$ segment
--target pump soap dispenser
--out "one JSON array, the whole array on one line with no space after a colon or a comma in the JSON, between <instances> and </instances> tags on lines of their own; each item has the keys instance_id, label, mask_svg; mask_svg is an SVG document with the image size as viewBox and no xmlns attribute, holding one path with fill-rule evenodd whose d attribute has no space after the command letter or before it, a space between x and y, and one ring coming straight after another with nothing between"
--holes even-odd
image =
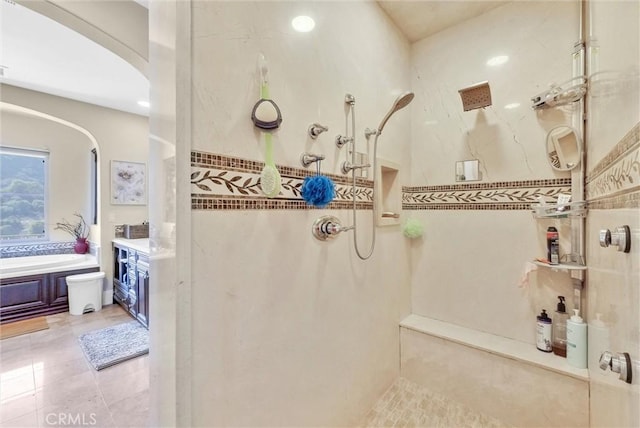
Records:
<instances>
[{"instance_id":1,"label":"pump soap dispenser","mask_svg":"<svg viewBox=\"0 0 640 428\"><path fill-rule=\"evenodd\" d=\"M585 369L587 367L587 325L579 315L579 310L574 308L574 314L567 322L567 361L572 367Z\"/></svg>"},{"instance_id":2,"label":"pump soap dispenser","mask_svg":"<svg viewBox=\"0 0 640 428\"><path fill-rule=\"evenodd\" d=\"M565 300L565 296L558 296L559 301L557 305L557 309L553 318L552 333L553 336L552 347L554 354L562 357L566 357L567 351L566 340L567 342L566 330L567 326L568 314L566 313Z\"/></svg>"},{"instance_id":3,"label":"pump soap dispenser","mask_svg":"<svg viewBox=\"0 0 640 428\"><path fill-rule=\"evenodd\" d=\"M548 317L545 309L543 309L540 315L537 316L536 329L536 345L538 350L545 352L552 352L552 339L551 335L552 325L552 319Z\"/></svg>"}]
</instances>

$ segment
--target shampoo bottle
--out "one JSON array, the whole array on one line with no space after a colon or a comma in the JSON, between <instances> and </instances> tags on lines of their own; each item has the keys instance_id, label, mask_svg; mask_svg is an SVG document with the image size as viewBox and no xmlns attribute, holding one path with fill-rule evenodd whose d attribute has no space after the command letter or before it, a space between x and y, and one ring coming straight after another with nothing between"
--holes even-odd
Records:
<instances>
[{"instance_id":1,"label":"shampoo bottle","mask_svg":"<svg viewBox=\"0 0 640 428\"><path fill-rule=\"evenodd\" d=\"M537 316L536 331L536 345L538 350L545 352L552 352L552 339L551 335L552 325L552 320L548 316L545 309L543 309L541 314Z\"/></svg>"},{"instance_id":2,"label":"shampoo bottle","mask_svg":"<svg viewBox=\"0 0 640 428\"><path fill-rule=\"evenodd\" d=\"M568 317L568 314L566 313L565 300L564 296L558 296L559 301L557 305L557 309L553 319L552 333L553 337L552 348L554 354L562 357L566 357L566 329Z\"/></svg>"},{"instance_id":3,"label":"shampoo bottle","mask_svg":"<svg viewBox=\"0 0 640 428\"><path fill-rule=\"evenodd\" d=\"M579 315L579 310L574 308L574 314L567 322L567 360L570 365L576 368L587 368L587 325Z\"/></svg>"}]
</instances>

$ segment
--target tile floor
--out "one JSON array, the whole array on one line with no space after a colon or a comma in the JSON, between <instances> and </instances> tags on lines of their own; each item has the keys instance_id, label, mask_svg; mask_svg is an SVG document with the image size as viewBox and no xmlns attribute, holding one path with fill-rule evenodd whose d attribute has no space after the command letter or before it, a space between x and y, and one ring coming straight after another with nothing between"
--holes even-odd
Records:
<instances>
[{"instance_id":1,"label":"tile floor","mask_svg":"<svg viewBox=\"0 0 640 428\"><path fill-rule=\"evenodd\" d=\"M476 412L441 395L435 393L419 385L404 378L399 378L378 401L366 417L363 427L440 427L444 428L457 427L492 428L502 428L507 426L498 420Z\"/></svg>"},{"instance_id":2,"label":"tile floor","mask_svg":"<svg viewBox=\"0 0 640 428\"><path fill-rule=\"evenodd\" d=\"M48 316L49 329L0 341L0 427L52 427L56 426L139 427L147 426L149 377L148 356L139 357L96 372L88 363L76 337L86 332L131 320L130 316L116 304L104 307L102 311L76 316L65 313Z\"/></svg>"}]
</instances>

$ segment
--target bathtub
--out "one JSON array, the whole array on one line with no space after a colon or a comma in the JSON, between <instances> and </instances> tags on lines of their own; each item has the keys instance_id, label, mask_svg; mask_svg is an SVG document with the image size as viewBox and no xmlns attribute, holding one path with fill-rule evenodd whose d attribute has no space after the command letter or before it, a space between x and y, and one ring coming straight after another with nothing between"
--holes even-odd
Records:
<instances>
[{"instance_id":1,"label":"bathtub","mask_svg":"<svg viewBox=\"0 0 640 428\"><path fill-rule=\"evenodd\" d=\"M4 279L32 275L37 275L47 273L51 273L81 269L99 267L98 261L95 255L91 254L57 254L53 255L45 255L21 257L5 258L0 259L0 279Z\"/></svg>"}]
</instances>

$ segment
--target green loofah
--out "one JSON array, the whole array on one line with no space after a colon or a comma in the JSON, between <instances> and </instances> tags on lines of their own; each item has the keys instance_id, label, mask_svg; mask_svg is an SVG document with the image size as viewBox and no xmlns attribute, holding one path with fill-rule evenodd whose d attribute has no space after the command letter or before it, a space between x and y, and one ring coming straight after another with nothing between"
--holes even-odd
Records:
<instances>
[{"instance_id":1,"label":"green loofah","mask_svg":"<svg viewBox=\"0 0 640 428\"><path fill-rule=\"evenodd\" d=\"M403 234L408 238L413 239L418 238L422 236L424 232L424 227L422 223L416 219L410 218L406 220L406 221L403 227Z\"/></svg>"}]
</instances>

